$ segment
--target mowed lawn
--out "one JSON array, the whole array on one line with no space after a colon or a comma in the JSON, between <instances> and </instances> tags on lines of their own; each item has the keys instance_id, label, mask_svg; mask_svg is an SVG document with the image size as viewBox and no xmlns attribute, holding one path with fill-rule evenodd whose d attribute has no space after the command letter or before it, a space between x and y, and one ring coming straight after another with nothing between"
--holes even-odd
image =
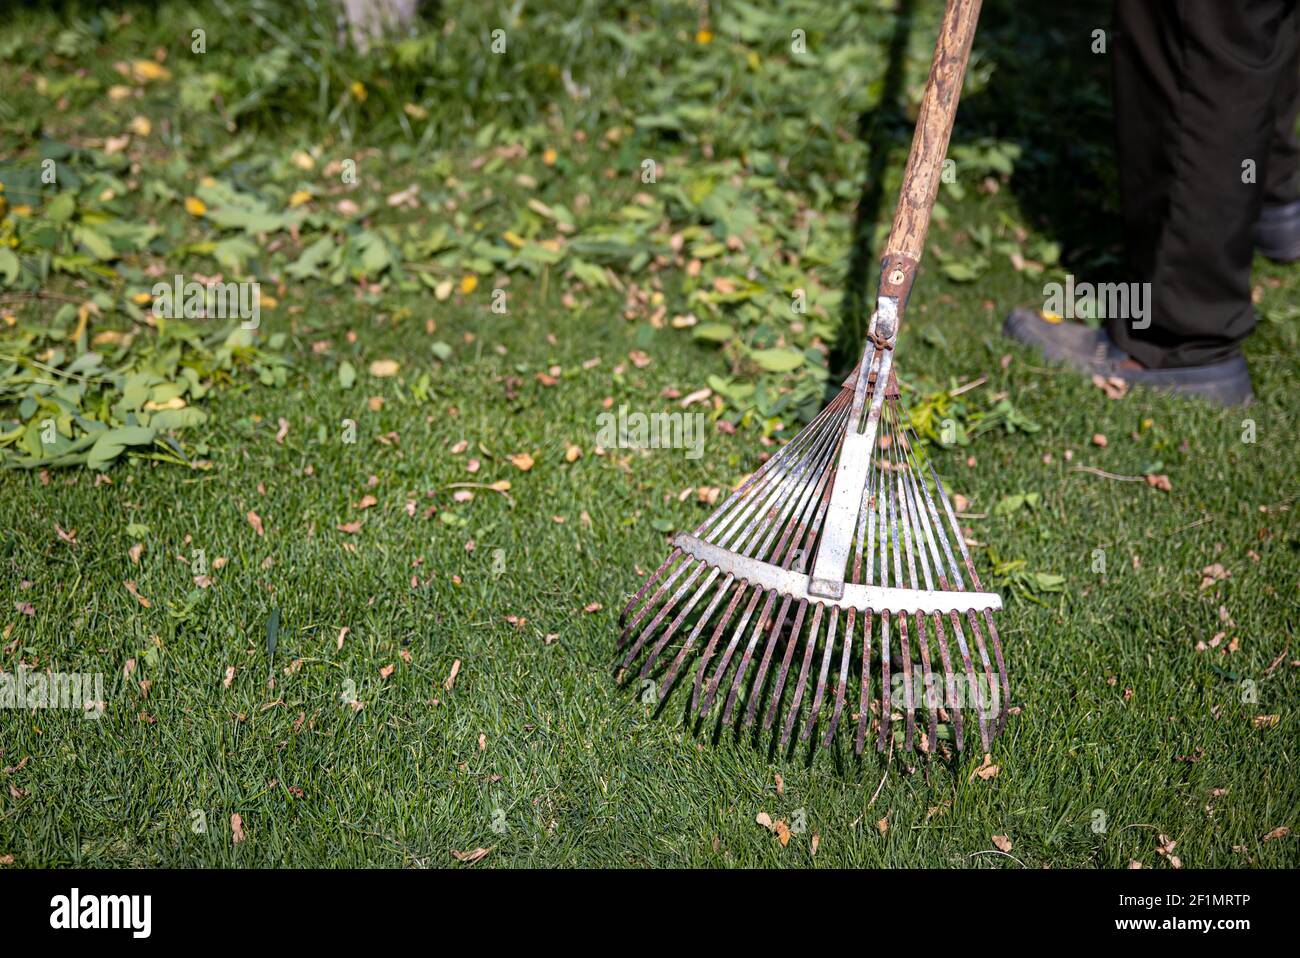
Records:
<instances>
[{"instance_id":1,"label":"mowed lawn","mask_svg":"<svg viewBox=\"0 0 1300 958\"><path fill-rule=\"evenodd\" d=\"M1019 270L982 232L1028 244L1062 237L1031 196L995 174L948 195L930 241L949 257L986 257L974 282L932 257L921 272L897 355L906 398L918 407L964 385L965 414L1003 410L963 445L932 450L948 488L966 498L977 562L1006 600L999 621L1016 710L987 760L979 750L854 755L847 726L828 750L778 749L771 739L688 718L686 682L657 710L614 680L618 611L667 552L670 530L693 527L708 513L708 490L731 488L799 425L794 408L716 428L739 417L708 402L705 450L598 448L602 412L681 412L681 399L711 381L777 383L737 352L664 320L706 307L692 294L689 259L666 249L652 279L578 291L565 267L511 273L507 312L492 311L490 274L444 298L417 283L374 287L263 276L281 302L263 314L261 334L283 333L289 375L279 388L240 378L205 401L203 469L124 456L102 473L80 468L0 471L0 666L104 674L104 715L37 709L0 711L0 859L15 866L443 866L1148 867L1296 867L1300 774L1295 702L1300 688L1300 528L1297 524L1297 271L1258 262L1260 325L1248 348L1258 400L1249 409L1224 411L1135 390L1116 398L1000 338L1002 313L1016 303L1041 304L1043 283L1064 273ZM382 168L355 194L375 197L375 219L408 214L383 198L413 183L435 195L456 180L477 202L455 229L497 235L535 192L512 175L486 199L477 185L489 150L465 136L412 155L396 133L367 145ZM565 203L566 182L582 182L595 211L626 209L702 160L699 140L670 131L654 141L665 176L645 184L638 161L577 106L561 119L588 133L588 148L551 134L564 174L546 185L545 203ZM820 200L830 236L827 281L848 285L859 181ZM845 125L859 179L871 168L873 135L890 147L882 191L885 223L909 131L902 117L884 133ZM105 62L144 55L189 21L172 11L101 37ZM338 117L304 112L301 129L264 131L253 153L282 158L308 140L335 142ZM0 340L50 321L58 302L0 297L16 320ZM935 4L915 7L908 76L923 76ZM723 10L707 43L678 10L681 56L728 42ZM139 218L192 227L182 205L139 196ZM28 14L18 27L32 37L71 28L65 14ZM22 70L64 78L76 68L48 51ZM872 5L882 58L899 10ZM216 268L153 250L144 255L186 272ZM226 162L196 148L188 152L196 178ZM587 65L598 99L616 60ZM741 182L740 200L759 209L773 194ZM755 820L762 814L791 827L788 845ZM432 203L406 217L422 227L440 214ZM630 304L627 287L650 289L662 299ZM381 359L398 360L397 375L370 374ZM1080 254L1105 265L1101 238ZM191 120L216 139L222 119ZM338 374L345 358L358 373L349 387ZM985 133L958 125L957 142ZM0 160L32 158L25 145Z\"/></svg>"}]
</instances>

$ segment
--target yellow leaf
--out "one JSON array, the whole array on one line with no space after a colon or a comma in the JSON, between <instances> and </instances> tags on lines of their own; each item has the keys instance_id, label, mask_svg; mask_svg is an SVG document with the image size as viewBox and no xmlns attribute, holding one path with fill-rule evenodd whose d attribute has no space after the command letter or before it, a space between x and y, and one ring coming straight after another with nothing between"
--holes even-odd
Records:
<instances>
[{"instance_id":1,"label":"yellow leaf","mask_svg":"<svg viewBox=\"0 0 1300 958\"><path fill-rule=\"evenodd\" d=\"M548 166L552 166L557 162L558 156L556 150L549 148L544 151L542 157L543 163Z\"/></svg>"},{"instance_id":2,"label":"yellow leaf","mask_svg":"<svg viewBox=\"0 0 1300 958\"><path fill-rule=\"evenodd\" d=\"M569 444L566 449L565 455L564 457L566 462L572 463L582 456L582 449L578 446L573 444Z\"/></svg>"},{"instance_id":3,"label":"yellow leaf","mask_svg":"<svg viewBox=\"0 0 1300 958\"><path fill-rule=\"evenodd\" d=\"M360 102L365 102L368 96L368 92L364 84L360 80L352 82L350 89L356 99Z\"/></svg>"},{"instance_id":4,"label":"yellow leaf","mask_svg":"<svg viewBox=\"0 0 1300 958\"><path fill-rule=\"evenodd\" d=\"M312 199L312 194L304 190L294 191L289 198L289 205L292 209L305 204Z\"/></svg>"},{"instance_id":5,"label":"yellow leaf","mask_svg":"<svg viewBox=\"0 0 1300 958\"><path fill-rule=\"evenodd\" d=\"M418 121L422 121L428 117L428 111L422 107L412 103L405 103L402 110L410 117Z\"/></svg>"},{"instance_id":6,"label":"yellow leaf","mask_svg":"<svg viewBox=\"0 0 1300 958\"><path fill-rule=\"evenodd\" d=\"M185 208L187 212L194 216L198 217L205 216L207 209L206 204L201 200L193 196L188 196L185 201Z\"/></svg>"},{"instance_id":7,"label":"yellow leaf","mask_svg":"<svg viewBox=\"0 0 1300 958\"><path fill-rule=\"evenodd\" d=\"M521 471L528 471L534 466L534 458L527 452L523 452L509 457L511 463Z\"/></svg>"},{"instance_id":8,"label":"yellow leaf","mask_svg":"<svg viewBox=\"0 0 1300 958\"><path fill-rule=\"evenodd\" d=\"M301 150L296 150L291 156L291 162L300 169L304 171L311 171L315 166L315 160L307 153Z\"/></svg>"},{"instance_id":9,"label":"yellow leaf","mask_svg":"<svg viewBox=\"0 0 1300 958\"><path fill-rule=\"evenodd\" d=\"M467 274L462 279L460 283L460 287L463 294L467 295L472 293L477 288L478 282L478 277L472 274Z\"/></svg>"},{"instance_id":10,"label":"yellow leaf","mask_svg":"<svg viewBox=\"0 0 1300 958\"><path fill-rule=\"evenodd\" d=\"M152 128L150 120L146 117L142 116L136 116L130 123L128 129L134 134L138 136L145 137L149 136Z\"/></svg>"},{"instance_id":11,"label":"yellow leaf","mask_svg":"<svg viewBox=\"0 0 1300 958\"><path fill-rule=\"evenodd\" d=\"M277 298L269 294L260 293L258 299L259 304L261 308L269 309L273 309L277 307L279 302Z\"/></svg>"},{"instance_id":12,"label":"yellow leaf","mask_svg":"<svg viewBox=\"0 0 1300 958\"><path fill-rule=\"evenodd\" d=\"M503 238L508 244L517 249L521 248L527 243L523 238L513 231L508 230L503 234Z\"/></svg>"},{"instance_id":13,"label":"yellow leaf","mask_svg":"<svg viewBox=\"0 0 1300 958\"><path fill-rule=\"evenodd\" d=\"M507 480L500 480L491 484L490 488L496 491L503 493L508 492L511 487L511 483Z\"/></svg>"},{"instance_id":14,"label":"yellow leaf","mask_svg":"<svg viewBox=\"0 0 1300 958\"><path fill-rule=\"evenodd\" d=\"M369 372L371 376L378 378L387 378L396 375L399 369L399 364L396 360L390 359L374 360L369 367Z\"/></svg>"},{"instance_id":15,"label":"yellow leaf","mask_svg":"<svg viewBox=\"0 0 1300 958\"><path fill-rule=\"evenodd\" d=\"M165 402L161 403L153 401L147 401L144 405L144 410L151 411L172 410L185 408L186 404L185 400L179 396L174 396Z\"/></svg>"},{"instance_id":16,"label":"yellow leaf","mask_svg":"<svg viewBox=\"0 0 1300 958\"><path fill-rule=\"evenodd\" d=\"M133 303L140 306L149 305L152 301L152 295L147 292L140 292L131 297Z\"/></svg>"},{"instance_id":17,"label":"yellow leaf","mask_svg":"<svg viewBox=\"0 0 1300 958\"><path fill-rule=\"evenodd\" d=\"M171 75L169 70L152 60L142 59L131 62L131 75L138 83L144 83L169 80Z\"/></svg>"},{"instance_id":18,"label":"yellow leaf","mask_svg":"<svg viewBox=\"0 0 1300 958\"><path fill-rule=\"evenodd\" d=\"M117 102L132 96L132 90L129 86L123 85L114 85L109 87L107 92L110 100Z\"/></svg>"},{"instance_id":19,"label":"yellow leaf","mask_svg":"<svg viewBox=\"0 0 1300 958\"><path fill-rule=\"evenodd\" d=\"M701 29L697 33L695 38L698 45L707 45L711 43L714 37L712 31L705 29Z\"/></svg>"}]
</instances>

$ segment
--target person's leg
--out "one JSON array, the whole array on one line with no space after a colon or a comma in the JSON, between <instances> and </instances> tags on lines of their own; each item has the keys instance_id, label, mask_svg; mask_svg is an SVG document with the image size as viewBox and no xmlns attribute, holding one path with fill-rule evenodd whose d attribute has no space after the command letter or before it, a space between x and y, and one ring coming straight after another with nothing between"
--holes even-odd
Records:
<instances>
[{"instance_id":1,"label":"person's leg","mask_svg":"<svg viewBox=\"0 0 1300 958\"><path fill-rule=\"evenodd\" d=\"M1300 59L1281 75L1275 98L1277 117L1270 149L1262 212L1256 228L1256 247L1261 254L1275 261L1285 263L1300 261L1300 142L1297 138L1296 125L1300 110ZM1300 29L1300 13L1295 16L1297 29Z\"/></svg>"},{"instance_id":2,"label":"person's leg","mask_svg":"<svg viewBox=\"0 0 1300 958\"><path fill-rule=\"evenodd\" d=\"M1225 3L1188 0L1118 2L1115 52L1117 125L1121 186L1131 260L1140 281L1151 283L1149 326L1138 330L1133 317L1110 319L1109 338L1137 362L1152 369L1204 366L1235 358L1255 322L1250 300L1250 268L1254 250L1254 233L1269 175L1269 152L1278 120L1275 93L1286 71L1296 64L1296 0L1235 0Z\"/></svg>"},{"instance_id":3,"label":"person's leg","mask_svg":"<svg viewBox=\"0 0 1300 958\"><path fill-rule=\"evenodd\" d=\"M1269 154L1268 171L1264 200L1266 206L1282 206L1300 200L1300 140L1297 136L1297 121L1300 117L1300 41L1293 52L1291 67L1283 70L1274 97L1276 117ZM1293 16L1296 30L1300 32L1300 14Z\"/></svg>"}]
</instances>

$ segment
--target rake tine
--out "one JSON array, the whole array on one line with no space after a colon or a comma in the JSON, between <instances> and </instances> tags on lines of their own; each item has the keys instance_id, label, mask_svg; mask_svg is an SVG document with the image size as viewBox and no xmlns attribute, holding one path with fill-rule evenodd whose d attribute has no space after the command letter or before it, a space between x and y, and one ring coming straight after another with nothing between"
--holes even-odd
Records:
<instances>
[{"instance_id":1,"label":"rake tine","mask_svg":"<svg viewBox=\"0 0 1300 958\"><path fill-rule=\"evenodd\" d=\"M847 612L839 676L831 719L827 730L821 742L823 748L829 747L839 722L846 696L846 690L851 658L853 628L855 620L855 609L850 608Z\"/></svg>"},{"instance_id":2,"label":"rake tine","mask_svg":"<svg viewBox=\"0 0 1300 958\"><path fill-rule=\"evenodd\" d=\"M914 454L909 454L909 469L906 476L906 487L924 579L927 589L934 590L934 582L931 572L930 557L934 559L935 567L942 571L942 562L935 544L928 516L920 506L920 496L917 490L919 470ZM935 612L932 621L944 671L945 694L944 702L951 707L954 731L958 749L962 748L963 723L960 709L957 702L950 655L941 617ZM922 545L923 538L929 552ZM922 474L920 481L925 480Z\"/></svg>"},{"instance_id":3,"label":"rake tine","mask_svg":"<svg viewBox=\"0 0 1300 958\"><path fill-rule=\"evenodd\" d=\"M911 751L915 724L908 623L908 616L903 613L898 615L897 622L900 641L900 663L902 674L905 716L905 729L904 748ZM899 501L892 483L888 491L890 503L890 531L894 565L894 580L897 585L903 585L902 566L902 549L903 543L899 535Z\"/></svg>"},{"instance_id":4,"label":"rake tine","mask_svg":"<svg viewBox=\"0 0 1300 958\"><path fill-rule=\"evenodd\" d=\"M778 595L775 591L769 589L764 606L754 626L750 640L742 656L725 703L722 724L727 725L731 724L734 704L739 690L742 686L744 676L747 671L759 638L767 630L771 628L770 614Z\"/></svg>"},{"instance_id":5,"label":"rake tine","mask_svg":"<svg viewBox=\"0 0 1300 958\"><path fill-rule=\"evenodd\" d=\"M832 655L834 648L839 612L839 607L832 607L828 624L823 656L810 710L805 726L800 737L801 741L807 741L817 720L824 694Z\"/></svg>"},{"instance_id":6,"label":"rake tine","mask_svg":"<svg viewBox=\"0 0 1300 958\"><path fill-rule=\"evenodd\" d=\"M618 620L620 626L625 625L628 616L632 609L639 604L651 586L660 578L663 573L682 553L679 548L674 547L666 559L644 582L620 614ZM626 631L618 642L620 646L626 643Z\"/></svg>"},{"instance_id":7,"label":"rake tine","mask_svg":"<svg viewBox=\"0 0 1300 958\"><path fill-rule=\"evenodd\" d=\"M907 557L908 579L912 589L919 589L912 533L916 534L916 551L921 551L920 534L915 528L914 504L910 501L904 474L911 474L908 465L896 458L898 495L903 521L903 540ZM917 610L914 617L922 669L922 684L921 697L928 716L928 745L927 754L932 753L937 744L937 717L932 699L933 687L933 676L926 636L924 616ZM899 440L896 432L891 448L900 443L904 445L904 460L907 455L906 448L908 444L906 437ZM906 665L909 675L912 670L909 660ZM929 573L927 566L924 573L928 580ZM924 568L924 555L922 551L922 562Z\"/></svg>"},{"instance_id":8,"label":"rake tine","mask_svg":"<svg viewBox=\"0 0 1300 958\"><path fill-rule=\"evenodd\" d=\"M649 600L645 602L635 616L625 627L620 637L620 646L626 643L627 639L636 629L642 620L660 601L665 594L671 589L673 584L682 573L693 566L697 560L684 554L677 550L680 555L685 559L673 572L656 590Z\"/></svg>"},{"instance_id":9,"label":"rake tine","mask_svg":"<svg viewBox=\"0 0 1300 958\"><path fill-rule=\"evenodd\" d=\"M793 700L787 714L779 744L784 748L788 743L790 735L798 715L809 672L810 664L819 639L821 622L825 607L818 602L815 606L814 618L805 643L805 650L795 687Z\"/></svg>"},{"instance_id":10,"label":"rake tine","mask_svg":"<svg viewBox=\"0 0 1300 958\"><path fill-rule=\"evenodd\" d=\"M720 573L715 568L660 638L653 646L640 672L641 678L648 677L659 656L683 622ZM714 597L699 620L700 624L707 621L716 605L725 594L732 577L728 575L721 588L714 591Z\"/></svg>"},{"instance_id":11,"label":"rake tine","mask_svg":"<svg viewBox=\"0 0 1300 958\"><path fill-rule=\"evenodd\" d=\"M704 716L709 710L715 697L720 679L725 672L728 664L740 639L747 627L760 598L764 595L761 587L755 586L750 600L737 625L732 638L721 657L710 682L700 708L700 715ZM699 703L701 686L713 649L713 643L702 656L696 679L693 703Z\"/></svg>"},{"instance_id":12,"label":"rake tine","mask_svg":"<svg viewBox=\"0 0 1300 958\"><path fill-rule=\"evenodd\" d=\"M691 585L707 567L704 563L692 559L690 564L696 565L691 574L667 603L663 604L642 632L625 658L623 668L628 668L649 636L654 633L667 615L681 598L689 589ZM671 577L660 589L666 589L672 582Z\"/></svg>"},{"instance_id":13,"label":"rake tine","mask_svg":"<svg viewBox=\"0 0 1300 958\"><path fill-rule=\"evenodd\" d=\"M776 683L762 727L765 732L770 729L781 699L781 695L794 652L798 644L798 638L802 633L802 625L808 605L808 600L801 598L795 620L791 630L791 637L787 644L785 653L778 671Z\"/></svg>"},{"instance_id":14,"label":"rake tine","mask_svg":"<svg viewBox=\"0 0 1300 958\"><path fill-rule=\"evenodd\" d=\"M753 687L743 723L745 728L752 728L761 691L781 630L793 601L790 596L785 596L778 616L770 631L767 645L754 680ZM797 620L801 621L802 616L798 615Z\"/></svg>"},{"instance_id":15,"label":"rake tine","mask_svg":"<svg viewBox=\"0 0 1300 958\"><path fill-rule=\"evenodd\" d=\"M672 661L669 670L662 683L660 697L664 698L673 685L686 658L692 650L695 642L708 620L702 618L697 623L688 638ZM725 628L726 622L748 585L743 581L732 585L729 580L724 589L718 593L725 596L727 589L732 589L732 597L722 619L717 625L714 635L715 642L717 632Z\"/></svg>"}]
</instances>

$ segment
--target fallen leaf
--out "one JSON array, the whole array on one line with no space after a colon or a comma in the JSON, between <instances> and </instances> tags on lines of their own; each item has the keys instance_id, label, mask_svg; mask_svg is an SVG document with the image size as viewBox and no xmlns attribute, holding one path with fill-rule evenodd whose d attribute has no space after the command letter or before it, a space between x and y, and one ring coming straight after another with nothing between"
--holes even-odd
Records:
<instances>
[{"instance_id":1,"label":"fallen leaf","mask_svg":"<svg viewBox=\"0 0 1300 958\"><path fill-rule=\"evenodd\" d=\"M288 433L290 426L289 420L281 416L278 419L279 428L275 436L275 440L278 444L282 444Z\"/></svg>"},{"instance_id":2,"label":"fallen leaf","mask_svg":"<svg viewBox=\"0 0 1300 958\"><path fill-rule=\"evenodd\" d=\"M453 663L448 677L444 681L443 686L446 691L451 691L461 667L461 660L455 659Z\"/></svg>"},{"instance_id":3,"label":"fallen leaf","mask_svg":"<svg viewBox=\"0 0 1300 958\"><path fill-rule=\"evenodd\" d=\"M974 770L968 780L968 782L977 777L985 781L990 780L998 776L1001 767L991 762L991 754L985 753L981 765Z\"/></svg>"},{"instance_id":4,"label":"fallen leaf","mask_svg":"<svg viewBox=\"0 0 1300 958\"><path fill-rule=\"evenodd\" d=\"M255 511L249 511L246 518L258 536L264 536L264 531L263 522L260 516Z\"/></svg>"},{"instance_id":5,"label":"fallen leaf","mask_svg":"<svg viewBox=\"0 0 1300 958\"><path fill-rule=\"evenodd\" d=\"M346 534L353 535L358 534L361 530L363 524L362 520L356 520L349 523L341 523L336 526L337 530Z\"/></svg>"},{"instance_id":6,"label":"fallen leaf","mask_svg":"<svg viewBox=\"0 0 1300 958\"><path fill-rule=\"evenodd\" d=\"M997 834L992 836L992 843L1001 851L1005 853L1009 853L1012 847L1012 842L1007 835Z\"/></svg>"},{"instance_id":7,"label":"fallen leaf","mask_svg":"<svg viewBox=\"0 0 1300 958\"><path fill-rule=\"evenodd\" d=\"M884 836L888 833L889 825L887 815L884 816L876 822L876 827L880 835Z\"/></svg>"},{"instance_id":8,"label":"fallen leaf","mask_svg":"<svg viewBox=\"0 0 1300 958\"><path fill-rule=\"evenodd\" d=\"M390 359L378 359L369 364L368 370L371 376L377 378L388 378L396 375L399 370L400 366L396 360Z\"/></svg>"},{"instance_id":9,"label":"fallen leaf","mask_svg":"<svg viewBox=\"0 0 1300 958\"><path fill-rule=\"evenodd\" d=\"M534 458L527 452L522 452L509 457L510 462L521 471L528 471L534 466Z\"/></svg>"},{"instance_id":10,"label":"fallen leaf","mask_svg":"<svg viewBox=\"0 0 1300 958\"><path fill-rule=\"evenodd\" d=\"M236 666L228 666L225 671L225 675L223 681L223 688L229 689L232 685L236 674Z\"/></svg>"},{"instance_id":11,"label":"fallen leaf","mask_svg":"<svg viewBox=\"0 0 1300 958\"><path fill-rule=\"evenodd\" d=\"M597 602L593 602L584 607L584 611L590 614L600 611L603 607L601 603Z\"/></svg>"},{"instance_id":12,"label":"fallen leaf","mask_svg":"<svg viewBox=\"0 0 1300 958\"><path fill-rule=\"evenodd\" d=\"M232 813L230 820L232 835L232 843L237 844L242 843L246 837L243 828L242 816L238 813Z\"/></svg>"},{"instance_id":13,"label":"fallen leaf","mask_svg":"<svg viewBox=\"0 0 1300 958\"><path fill-rule=\"evenodd\" d=\"M771 817L765 812L759 812L755 818L756 823L770 830L774 827Z\"/></svg>"},{"instance_id":14,"label":"fallen leaf","mask_svg":"<svg viewBox=\"0 0 1300 958\"><path fill-rule=\"evenodd\" d=\"M791 833L787 823L783 820L778 820L774 825L774 830L782 847L786 847L789 842Z\"/></svg>"},{"instance_id":15,"label":"fallen leaf","mask_svg":"<svg viewBox=\"0 0 1300 958\"><path fill-rule=\"evenodd\" d=\"M1099 433L1095 433L1091 440L1093 444L1104 449L1108 444L1108 438L1103 434Z\"/></svg>"},{"instance_id":16,"label":"fallen leaf","mask_svg":"<svg viewBox=\"0 0 1300 958\"><path fill-rule=\"evenodd\" d=\"M1267 842L1285 837L1290 834L1291 829L1286 826L1281 826L1272 830L1263 836L1263 841Z\"/></svg>"},{"instance_id":17,"label":"fallen leaf","mask_svg":"<svg viewBox=\"0 0 1300 958\"><path fill-rule=\"evenodd\" d=\"M145 597L138 592L136 584L132 581L128 580L123 583L127 590L139 603L142 607L147 608L151 607L151 602Z\"/></svg>"},{"instance_id":18,"label":"fallen leaf","mask_svg":"<svg viewBox=\"0 0 1300 958\"><path fill-rule=\"evenodd\" d=\"M470 851L462 851L452 850L451 854L457 861L467 864L472 864L484 858L493 848L489 848L478 847Z\"/></svg>"},{"instance_id":19,"label":"fallen leaf","mask_svg":"<svg viewBox=\"0 0 1300 958\"><path fill-rule=\"evenodd\" d=\"M343 646L346 637L350 631L350 627L344 626L339 631L336 642L337 650L341 650Z\"/></svg>"}]
</instances>

